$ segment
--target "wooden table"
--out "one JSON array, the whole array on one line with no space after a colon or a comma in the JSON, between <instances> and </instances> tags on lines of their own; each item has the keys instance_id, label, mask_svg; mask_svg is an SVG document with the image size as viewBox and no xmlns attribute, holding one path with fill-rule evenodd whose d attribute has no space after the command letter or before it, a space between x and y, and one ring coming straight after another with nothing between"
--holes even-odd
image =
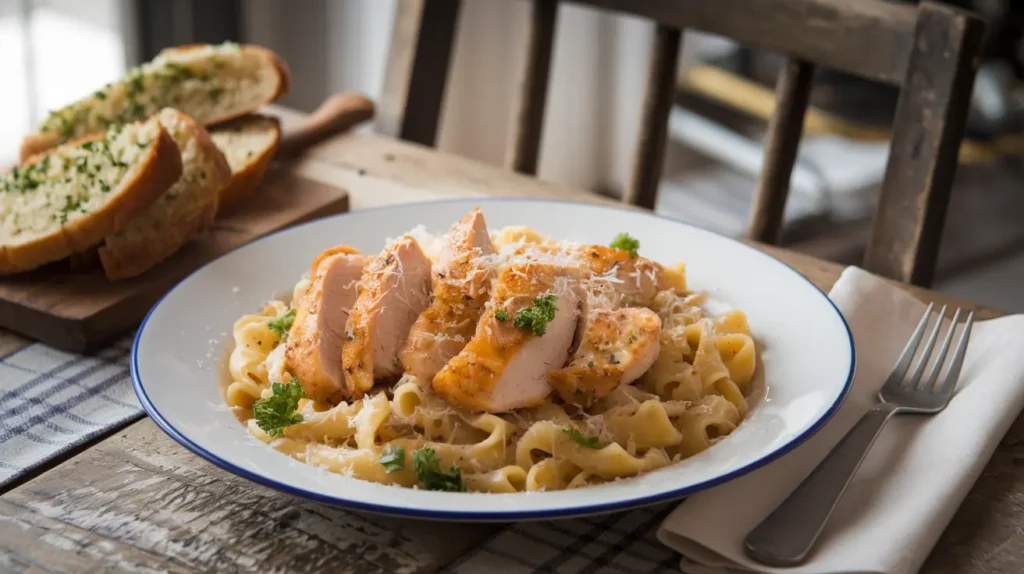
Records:
<instances>
[{"instance_id":1,"label":"wooden table","mask_svg":"<svg viewBox=\"0 0 1024 574\"><path fill-rule=\"evenodd\" d=\"M480 543L500 526L420 522L364 515L296 498L246 481L217 468L185 450L145 418L64 458L0 494L0 570L41 572L192 571L405 572L433 572ZM356 132L326 141L293 167L306 177L341 185L350 191L353 210L412 201L457 197L519 196L588 201L607 201L585 191L562 187L429 149ZM1024 572L1024 423L1022 418L1012 428L927 562L925 573ZM796 268L825 291L838 279L841 267L806 256L766 247L768 252ZM0 333L0 353L27 343L10 335ZM944 301L943 297L925 290L910 289L924 300ZM983 317L997 316L996 311L979 309Z\"/></svg>"}]
</instances>

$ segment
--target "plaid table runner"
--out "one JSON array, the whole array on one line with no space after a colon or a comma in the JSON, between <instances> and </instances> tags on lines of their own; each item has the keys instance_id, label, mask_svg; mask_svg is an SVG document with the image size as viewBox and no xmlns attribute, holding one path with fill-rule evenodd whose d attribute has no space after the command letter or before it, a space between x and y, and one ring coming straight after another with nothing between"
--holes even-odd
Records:
<instances>
[{"instance_id":1,"label":"plaid table runner","mask_svg":"<svg viewBox=\"0 0 1024 574\"><path fill-rule=\"evenodd\" d=\"M29 343L0 332L0 486L108 430L144 415L133 391L129 372L130 336L91 357L59 351L39 343ZM680 557L660 544L655 537L658 526L676 504L668 503L614 514L546 522L517 523L501 530L484 543L443 570L452 574L487 572L495 574L536 572L569 573L651 573L678 572Z\"/></svg>"},{"instance_id":2,"label":"plaid table runner","mask_svg":"<svg viewBox=\"0 0 1024 574\"><path fill-rule=\"evenodd\" d=\"M478 548L464 555L444 570L445 574L473 574L483 572L494 574L555 573L561 574L664 573L679 573L681 556L662 545L655 536L660 524L679 502L671 502L618 513L557 521L515 523L499 531Z\"/></svg>"},{"instance_id":3,"label":"plaid table runner","mask_svg":"<svg viewBox=\"0 0 1024 574\"><path fill-rule=\"evenodd\" d=\"M12 341L5 354L0 355L0 487L59 455L118 425L142 416L143 411L132 389L128 365L131 337L122 340L93 356L82 356L56 350L40 343L17 344L12 335L0 333L5 342Z\"/></svg>"}]
</instances>

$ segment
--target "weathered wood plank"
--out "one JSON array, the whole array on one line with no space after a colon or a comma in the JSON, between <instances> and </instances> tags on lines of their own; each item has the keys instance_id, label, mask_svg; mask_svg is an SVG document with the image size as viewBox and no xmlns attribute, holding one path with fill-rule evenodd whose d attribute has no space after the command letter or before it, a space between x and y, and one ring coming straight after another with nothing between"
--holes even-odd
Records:
<instances>
[{"instance_id":1,"label":"weathered wood plank","mask_svg":"<svg viewBox=\"0 0 1024 574\"><path fill-rule=\"evenodd\" d=\"M558 0L532 0L531 15L525 47L525 54L519 94L515 105L505 163L508 168L521 173L532 175L536 173L540 150L548 84L557 20Z\"/></svg>"},{"instance_id":2,"label":"weathered wood plank","mask_svg":"<svg viewBox=\"0 0 1024 574\"><path fill-rule=\"evenodd\" d=\"M898 101L894 123L890 157L883 184L881 197L864 263L865 268L878 274L919 285L929 286L932 280L958 157L959 145L963 135L984 26L980 20L945 6L927 3L921 5L918 23L905 84Z\"/></svg>"},{"instance_id":3,"label":"weathered wood plank","mask_svg":"<svg viewBox=\"0 0 1024 574\"><path fill-rule=\"evenodd\" d=\"M803 127L805 113L808 105L815 67L809 63L791 58L780 72L776 92L776 107L768 126L764 140L765 151L763 165L759 178L746 237L771 244L777 244L781 238L784 210L789 190L791 174L796 159Z\"/></svg>"},{"instance_id":4,"label":"weathered wood plank","mask_svg":"<svg viewBox=\"0 0 1024 574\"><path fill-rule=\"evenodd\" d=\"M663 167L668 127L668 116L674 100L678 62L682 33L680 29L658 25L648 66L644 98L639 130L633 156L630 179L623 198L624 202L648 209L654 208Z\"/></svg>"},{"instance_id":5,"label":"weathered wood plank","mask_svg":"<svg viewBox=\"0 0 1024 574\"><path fill-rule=\"evenodd\" d=\"M625 12L679 29L687 28L709 32L730 38L745 45L788 55L866 78L897 85L904 81L911 47L911 33L915 25L915 8L910 4L880 1L803 0L798 2L774 0L725 0L703 1L658 0L624 2L620 0L571 0L577 3L608 10Z\"/></svg>"},{"instance_id":6,"label":"weathered wood plank","mask_svg":"<svg viewBox=\"0 0 1024 574\"><path fill-rule=\"evenodd\" d=\"M458 19L460 0L400 0L396 12L375 129L380 133L432 146L436 139Z\"/></svg>"},{"instance_id":7,"label":"weathered wood plank","mask_svg":"<svg viewBox=\"0 0 1024 574\"><path fill-rule=\"evenodd\" d=\"M412 573L432 571L482 541L496 527L406 520L354 513L274 491L222 471L174 443L147 418L58 468L0 497L0 565L31 565L45 571L133 571L148 568L176 571L231 572L257 570L261 572Z\"/></svg>"}]
</instances>

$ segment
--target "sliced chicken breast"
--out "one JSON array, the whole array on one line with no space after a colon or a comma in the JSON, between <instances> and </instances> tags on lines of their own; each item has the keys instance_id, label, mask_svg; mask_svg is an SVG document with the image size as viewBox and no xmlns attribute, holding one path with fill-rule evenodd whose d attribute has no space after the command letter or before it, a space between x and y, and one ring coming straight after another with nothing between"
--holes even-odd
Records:
<instances>
[{"instance_id":1,"label":"sliced chicken breast","mask_svg":"<svg viewBox=\"0 0 1024 574\"><path fill-rule=\"evenodd\" d=\"M369 262L358 285L358 295L349 317L346 340L341 348L347 398L358 399L373 386L374 380L401 374L399 353L405 345L412 324L428 305L431 263L413 237L405 235L394 242Z\"/></svg>"},{"instance_id":2,"label":"sliced chicken breast","mask_svg":"<svg viewBox=\"0 0 1024 574\"><path fill-rule=\"evenodd\" d=\"M577 326L581 296L577 274L562 266L539 263L527 263L509 266L500 273L492 292L491 304L481 318L469 343L433 378L433 389L450 403L488 412L501 412L540 405L552 392L547 373L564 365L567 360Z\"/></svg>"},{"instance_id":3,"label":"sliced chicken breast","mask_svg":"<svg viewBox=\"0 0 1024 574\"><path fill-rule=\"evenodd\" d=\"M318 401L336 403L341 400L344 389L341 355L349 313L357 297L357 286L367 259L350 246L338 246L324 251L314 260L310 271L311 283L305 294L297 304L295 317L285 348L285 366L292 375L299 379L308 397Z\"/></svg>"},{"instance_id":4,"label":"sliced chicken breast","mask_svg":"<svg viewBox=\"0 0 1024 574\"><path fill-rule=\"evenodd\" d=\"M660 351L661 320L657 313L645 308L629 307L616 310L602 309L591 310L579 346L569 366L551 372L549 376L551 383L565 402L587 407L619 386L636 380L654 364Z\"/></svg>"},{"instance_id":5,"label":"sliced chicken breast","mask_svg":"<svg viewBox=\"0 0 1024 574\"><path fill-rule=\"evenodd\" d=\"M429 386L434 376L448 361L462 350L473 335L488 298L489 287L494 273L494 263L486 257L494 253L483 215L477 207L452 227L445 236L443 246L432 272L432 301L412 326L401 360L407 372L415 376L422 387Z\"/></svg>"},{"instance_id":6,"label":"sliced chicken breast","mask_svg":"<svg viewBox=\"0 0 1024 574\"><path fill-rule=\"evenodd\" d=\"M666 288L663 267L658 263L643 257L632 257L627 251L596 245L588 245L575 248L585 268L590 270L592 274L588 282L588 299L592 304L603 301L610 307L617 307L621 305L649 305L659 291Z\"/></svg>"},{"instance_id":7,"label":"sliced chicken breast","mask_svg":"<svg viewBox=\"0 0 1024 574\"><path fill-rule=\"evenodd\" d=\"M537 262L574 268L580 270L583 283L587 291L587 298L591 305L609 308L616 308L623 305L648 306L658 292L670 287L662 265L644 257L633 257L626 251L598 245L547 245L525 244L516 246L505 253L511 265Z\"/></svg>"}]
</instances>

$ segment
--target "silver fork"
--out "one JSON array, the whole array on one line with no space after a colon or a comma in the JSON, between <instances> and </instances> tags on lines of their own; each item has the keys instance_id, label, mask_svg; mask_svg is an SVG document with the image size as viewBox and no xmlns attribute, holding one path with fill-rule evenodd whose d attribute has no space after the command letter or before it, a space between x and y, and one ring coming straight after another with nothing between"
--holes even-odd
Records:
<instances>
[{"instance_id":1,"label":"silver fork","mask_svg":"<svg viewBox=\"0 0 1024 574\"><path fill-rule=\"evenodd\" d=\"M939 385L935 385L944 363L962 311L957 309L929 374L922 383L921 379L938 338L946 308L940 311L917 366L910 377L906 378L922 337L932 315L933 305L929 306L879 393L880 402L869 410L815 469L782 504L749 533L745 541L745 551L750 558L763 564L776 567L794 566L803 563L866 455L885 424L893 415L901 413L934 414L944 409L952 397L968 345L974 314L969 312L945 377Z\"/></svg>"}]
</instances>

